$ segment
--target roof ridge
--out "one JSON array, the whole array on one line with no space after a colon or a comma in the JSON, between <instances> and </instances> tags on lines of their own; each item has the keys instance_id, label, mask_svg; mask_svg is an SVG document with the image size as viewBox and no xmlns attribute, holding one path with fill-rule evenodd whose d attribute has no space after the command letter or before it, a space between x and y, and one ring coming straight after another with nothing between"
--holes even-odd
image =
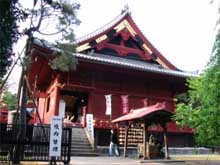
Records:
<instances>
[{"instance_id":1,"label":"roof ridge","mask_svg":"<svg viewBox=\"0 0 220 165\"><path fill-rule=\"evenodd\" d=\"M109 22L101 27L95 30L94 31L87 34L81 37L76 39L75 43L79 43L84 41L97 35L112 27L118 22L123 19L125 15L129 14L131 13L127 10L123 10L120 15L117 16Z\"/></svg>"}]
</instances>

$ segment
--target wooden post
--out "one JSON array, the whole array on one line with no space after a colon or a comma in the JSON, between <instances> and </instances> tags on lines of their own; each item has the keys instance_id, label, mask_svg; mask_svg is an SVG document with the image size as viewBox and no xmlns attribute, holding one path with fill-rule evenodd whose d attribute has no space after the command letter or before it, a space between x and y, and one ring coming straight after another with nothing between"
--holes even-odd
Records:
<instances>
[{"instance_id":1,"label":"wooden post","mask_svg":"<svg viewBox=\"0 0 220 165\"><path fill-rule=\"evenodd\" d=\"M54 94L53 96L55 96L51 99L54 99L54 114L52 115L59 115L59 109L60 95L60 90L61 84L58 82L60 82L59 78L60 80L60 75L57 75L55 82L54 91L53 90Z\"/></svg>"},{"instance_id":2,"label":"wooden post","mask_svg":"<svg viewBox=\"0 0 220 165\"><path fill-rule=\"evenodd\" d=\"M127 157L127 150L128 136L129 125L128 122L125 128L125 134L124 147L124 155L122 156Z\"/></svg>"},{"instance_id":3,"label":"wooden post","mask_svg":"<svg viewBox=\"0 0 220 165\"><path fill-rule=\"evenodd\" d=\"M87 107L85 105L82 110L83 112L82 119L82 123L83 127L86 127L86 115Z\"/></svg>"},{"instance_id":4,"label":"wooden post","mask_svg":"<svg viewBox=\"0 0 220 165\"><path fill-rule=\"evenodd\" d=\"M109 127L112 128L112 122L111 124L112 118L112 111L111 114L109 116Z\"/></svg>"},{"instance_id":5,"label":"wooden post","mask_svg":"<svg viewBox=\"0 0 220 165\"><path fill-rule=\"evenodd\" d=\"M147 127L145 122L143 125L143 159L146 160L147 158L146 153L147 155L146 141L147 143Z\"/></svg>"},{"instance_id":6,"label":"wooden post","mask_svg":"<svg viewBox=\"0 0 220 165\"><path fill-rule=\"evenodd\" d=\"M164 141L165 155L165 159L169 159L169 155L168 146L167 131L166 125L161 126L163 127L164 133L163 131L164 137Z\"/></svg>"}]
</instances>

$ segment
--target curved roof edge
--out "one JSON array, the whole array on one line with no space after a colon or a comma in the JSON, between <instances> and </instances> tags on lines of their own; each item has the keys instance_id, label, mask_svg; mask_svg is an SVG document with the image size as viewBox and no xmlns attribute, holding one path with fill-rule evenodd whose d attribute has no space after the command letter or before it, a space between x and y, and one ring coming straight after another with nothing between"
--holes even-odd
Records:
<instances>
[{"instance_id":1,"label":"curved roof edge","mask_svg":"<svg viewBox=\"0 0 220 165\"><path fill-rule=\"evenodd\" d=\"M112 56L99 54L94 53L90 55L87 55L79 53L76 53L72 55L82 59L95 62L106 64L110 64L123 67L139 70L146 71L163 74L186 78L191 77L196 77L199 75L189 72L184 72L176 70L172 70L164 68L161 68L161 67L157 65L153 65L145 62L139 61L135 61L134 63L134 60L124 58Z\"/></svg>"},{"instance_id":2,"label":"curved roof edge","mask_svg":"<svg viewBox=\"0 0 220 165\"><path fill-rule=\"evenodd\" d=\"M75 43L77 44L87 40L96 36L107 30L112 27L119 22L128 14L130 13L126 10L127 11L123 11L120 15L117 16L112 20L108 23L92 32L88 34L77 39L76 39Z\"/></svg>"},{"instance_id":3,"label":"curved roof edge","mask_svg":"<svg viewBox=\"0 0 220 165\"><path fill-rule=\"evenodd\" d=\"M93 53L89 54L75 53L72 55L80 59L85 60L92 62L94 62L106 64L112 64L112 65L124 67L138 70L147 71L155 73L170 75L178 77L188 78L189 77L197 77L198 75L197 73L191 72L186 72L178 70L172 70L160 67L159 65L151 64L146 62L140 61L135 61L130 59L102 54ZM58 51L57 49L53 47L53 44L45 40L37 39L39 38L34 38L33 40L33 44L50 50L54 50Z\"/></svg>"},{"instance_id":4,"label":"curved roof edge","mask_svg":"<svg viewBox=\"0 0 220 165\"><path fill-rule=\"evenodd\" d=\"M112 123L116 123L120 122L129 121L140 119L152 114L153 114L164 111L169 115L170 121L171 119L171 115L173 115L173 112L172 112L168 110L165 102L159 102L155 104L154 105L148 106L141 108L133 110L132 109L129 113L117 118L112 121Z\"/></svg>"},{"instance_id":5,"label":"curved roof edge","mask_svg":"<svg viewBox=\"0 0 220 165\"><path fill-rule=\"evenodd\" d=\"M153 59L162 65L163 67L174 70L180 70L175 66L160 53L150 42L145 36L137 25L134 21L132 17L130 12L128 10L124 10L121 14L116 17L111 21L102 27L85 36L80 38L76 40L75 44L78 44L77 51L80 52L87 49L91 48L90 44L89 42L96 39L101 39L99 40L103 41L109 38L105 36L105 33L111 29L117 29L117 32L125 27L129 30L128 31L132 33L133 37L137 39L140 42L142 42L142 45L140 45L145 51L151 55ZM157 57L156 58L156 59L153 58Z\"/></svg>"}]
</instances>

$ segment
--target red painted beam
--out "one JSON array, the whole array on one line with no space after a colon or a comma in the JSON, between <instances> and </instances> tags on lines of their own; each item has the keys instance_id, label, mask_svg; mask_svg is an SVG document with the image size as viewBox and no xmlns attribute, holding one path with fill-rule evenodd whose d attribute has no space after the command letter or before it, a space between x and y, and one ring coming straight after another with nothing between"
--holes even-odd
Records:
<instances>
[{"instance_id":1,"label":"red painted beam","mask_svg":"<svg viewBox=\"0 0 220 165\"><path fill-rule=\"evenodd\" d=\"M123 46L121 46L113 44L108 43L104 43L103 46L103 47L107 47L113 49L118 52L118 54L122 56L126 56L128 53L132 53L140 55L140 57L141 57L145 60L150 60L151 58L151 56L145 52L137 49L127 47Z\"/></svg>"}]
</instances>

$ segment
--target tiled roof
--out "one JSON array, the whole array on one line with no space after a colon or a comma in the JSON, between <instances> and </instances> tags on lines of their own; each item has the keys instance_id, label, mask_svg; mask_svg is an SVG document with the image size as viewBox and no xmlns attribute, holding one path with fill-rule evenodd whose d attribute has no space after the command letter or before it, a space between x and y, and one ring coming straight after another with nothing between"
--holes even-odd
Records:
<instances>
[{"instance_id":1,"label":"tiled roof","mask_svg":"<svg viewBox=\"0 0 220 165\"><path fill-rule=\"evenodd\" d=\"M136 39L139 44L144 50L145 51L152 56L152 59L162 65L163 67L175 70L178 70L178 68L168 61L148 40L139 28L133 19L129 11L127 9L122 11L120 15L119 15L110 22L102 27L87 35L81 38L77 39L76 40L75 44L77 45L78 43L77 52L82 52L89 49L93 47L93 45L91 45L90 41L95 41L97 44L102 41L108 38L107 31L113 29L117 31L119 31L125 28L131 33L132 37L136 38Z\"/></svg>"},{"instance_id":2,"label":"tiled roof","mask_svg":"<svg viewBox=\"0 0 220 165\"><path fill-rule=\"evenodd\" d=\"M119 15L111 21L105 25L98 29L93 32L90 33L84 36L77 39L76 40L75 42L78 43L85 41L88 39L92 38L111 28L112 27L118 22L123 19L126 14L128 14L128 11L124 11L123 13Z\"/></svg>"},{"instance_id":3,"label":"tiled roof","mask_svg":"<svg viewBox=\"0 0 220 165\"><path fill-rule=\"evenodd\" d=\"M85 60L91 62L106 64L110 64L116 66L128 68L138 70L156 73L170 75L178 77L195 77L198 75L197 74L189 72L180 71L176 70L172 70L164 68L163 68L159 65L150 63L145 61L138 61L122 57L118 57L104 54L91 53L87 54L77 53L73 53L73 56L77 57L80 60ZM39 46L52 50L54 50L54 48L52 44L44 40L39 40L41 39L34 38L33 43Z\"/></svg>"},{"instance_id":4,"label":"tiled roof","mask_svg":"<svg viewBox=\"0 0 220 165\"><path fill-rule=\"evenodd\" d=\"M137 119L140 119L145 117L149 115L155 113L159 113L157 112L161 113L162 111L166 112L168 116L171 116L173 113L167 110L167 108L164 102L160 103L158 103L154 105L148 106L143 108L132 110L127 114L118 118L115 119L111 122L114 123L133 120Z\"/></svg>"},{"instance_id":5,"label":"tiled roof","mask_svg":"<svg viewBox=\"0 0 220 165\"><path fill-rule=\"evenodd\" d=\"M193 77L197 76L195 73L187 72L180 71L163 68L159 65L150 63L149 62L139 61L129 59L121 57L112 56L104 54L91 53L90 55L78 53L77 53L73 55L77 57L80 59L88 60L88 61L101 63L105 64L109 64L113 65L118 66L129 68L137 70L146 71L156 73L165 74L180 77Z\"/></svg>"}]
</instances>

